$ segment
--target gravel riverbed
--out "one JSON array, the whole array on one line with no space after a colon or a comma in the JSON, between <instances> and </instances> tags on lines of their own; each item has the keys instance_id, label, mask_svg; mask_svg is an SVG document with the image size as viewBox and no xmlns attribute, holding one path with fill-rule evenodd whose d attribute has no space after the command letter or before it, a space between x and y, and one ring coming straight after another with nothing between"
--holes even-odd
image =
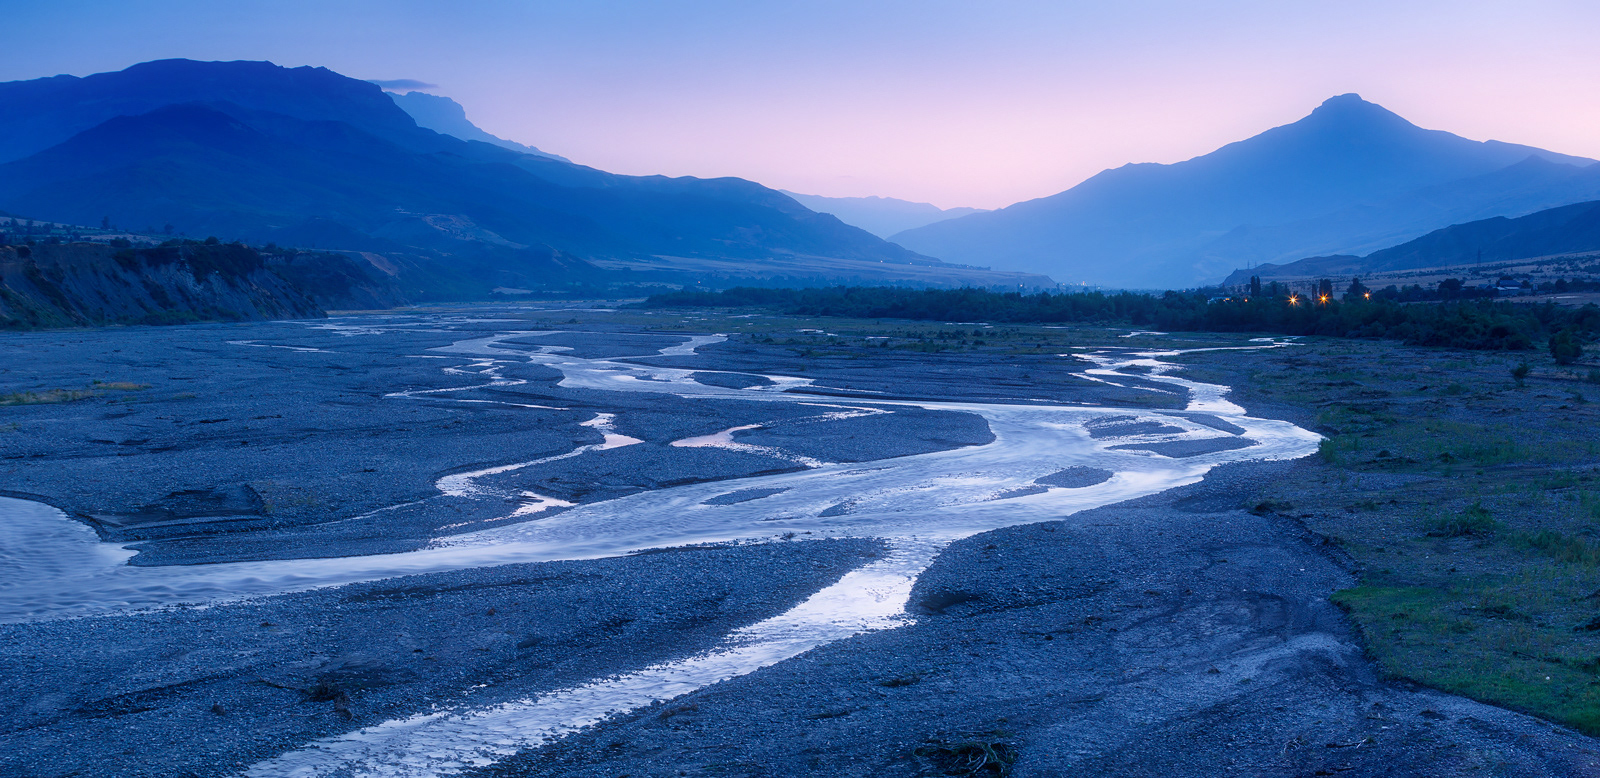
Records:
<instances>
[{"instance_id":1,"label":"gravel riverbed","mask_svg":"<svg viewBox=\"0 0 1600 778\"><path fill-rule=\"evenodd\" d=\"M740 487L739 479L982 446L997 438L980 414L900 405L899 400L1127 408L1085 426L1084 441L1177 463L1246 452L1257 442L1142 368L1096 379L1063 353L925 353L833 344L820 354L749 335L663 356L687 337L618 313L485 308L285 322L4 335L0 393L82 390L76 401L0 407L0 493L49 503L136 553L132 565L158 566L406 553L461 534L534 522L637 494L725 480L728 490L700 504L749 507L784 490ZM1213 468L1199 484L956 539L915 579L901 626L859 634L691 693L613 718L476 771L483 776L877 776L951 774L983 757L1017 775L1600 775L1596 741L1527 716L1380 679L1329 594L1353 581L1341 553L1286 515L1250 513L1245 498L1267 482L1293 482L1305 464L1245 461ZM656 550L626 556L455 570L233 602L0 626L0 775L29 776L224 776L330 736L433 711L483 709L698 654L893 553L888 541L785 534L784 541ZM562 385L562 371L512 355L513 348L689 371L704 386L760 391L782 375L810 379L782 403L751 396L706 398ZM995 495L991 502L1116 483L1113 471L1074 465ZM505 359L447 350L464 339L513 331ZM856 504L843 499L816 518L849 521ZM447 477L473 473L473 493L450 494ZM681 445L726 434L733 445Z\"/></svg>"}]
</instances>

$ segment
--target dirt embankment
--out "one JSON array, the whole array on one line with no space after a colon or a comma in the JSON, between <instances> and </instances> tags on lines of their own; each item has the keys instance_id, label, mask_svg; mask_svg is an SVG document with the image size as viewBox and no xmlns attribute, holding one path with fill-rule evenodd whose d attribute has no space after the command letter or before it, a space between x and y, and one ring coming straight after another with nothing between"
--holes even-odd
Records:
<instances>
[{"instance_id":1,"label":"dirt embankment","mask_svg":"<svg viewBox=\"0 0 1600 778\"><path fill-rule=\"evenodd\" d=\"M117 247L90 243L0 246L0 329L28 329L119 324L168 324L198 321L241 321L325 316L324 307L370 307L404 303L391 287L344 256L315 255L316 262L265 256L241 244L187 241L148 248Z\"/></svg>"}]
</instances>

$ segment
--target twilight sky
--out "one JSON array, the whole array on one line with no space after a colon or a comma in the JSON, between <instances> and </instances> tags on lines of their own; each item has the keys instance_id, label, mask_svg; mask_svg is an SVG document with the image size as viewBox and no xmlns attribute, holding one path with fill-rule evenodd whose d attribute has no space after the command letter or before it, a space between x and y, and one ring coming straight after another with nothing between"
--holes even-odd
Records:
<instances>
[{"instance_id":1,"label":"twilight sky","mask_svg":"<svg viewBox=\"0 0 1600 778\"><path fill-rule=\"evenodd\" d=\"M655 0L477 0L473 2L248 0L0 0L6 40L0 53L0 81L116 70L151 58L266 59L285 66L319 65L362 79L416 79L465 105L470 118L490 132L618 173L746 177L774 187L833 196L885 195L951 206L995 207L1060 191L1104 168L1138 161L1175 162L1301 117L1328 96L1353 90L1426 127L1600 158L1600 3L1542 0L1513 2L1354 0L1130 0L1115 3L1036 0Z\"/></svg>"}]
</instances>

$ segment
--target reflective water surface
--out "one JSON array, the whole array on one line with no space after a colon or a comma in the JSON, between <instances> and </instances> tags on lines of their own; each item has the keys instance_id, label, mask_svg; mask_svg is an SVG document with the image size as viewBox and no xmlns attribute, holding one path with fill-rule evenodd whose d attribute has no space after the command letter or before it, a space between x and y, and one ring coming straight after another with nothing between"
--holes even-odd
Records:
<instances>
[{"instance_id":1,"label":"reflective water surface","mask_svg":"<svg viewBox=\"0 0 1600 778\"><path fill-rule=\"evenodd\" d=\"M0 620L15 621L106 614L179 603L211 603L405 575L514 563L614 556L648 548L791 537L883 538L891 551L781 615L731 633L714 651L531 699L479 709L454 709L398 720L317 742L249 769L249 776L432 776L487 763L612 715L759 669L828 642L907 623L905 604L914 581L946 544L994 528L1043 521L1196 482L1211 468L1226 462L1297 458L1313 452L1320 437L1286 422L1252 418L1226 398L1227 387L1183 380L1163 358L1179 351L1062 355L1083 360L1084 378L1147 389L1187 392L1188 405L1182 412L1076 405L851 400L788 392L813 379L770 375L771 385L741 389L700 384L691 370L640 365L623 359L580 358L562 346L532 345L552 331L516 331L461 340L433 352L473 358L467 365L445 369L470 381L462 387L390 394L398 402L425 394L443 400L467 387L521 383L501 376L498 364L530 361L562 372L561 386L716 400L755 400L815 407L819 416L845 418L910 406L983 416L996 438L989 444L860 464L831 463L737 441L745 425L672 443L679 447L716 446L770 455L806 466L802 471L682 486L578 506L531 492L509 494L485 482L495 475L641 442L615 432L610 412L587 421L604 440L553 456L446 476L435 485L443 496L517 503L508 515L532 520L439 539L426 550L335 559L264 561L176 567L130 567L132 552L96 540L94 533L48 506L0 497ZM1083 488L1043 487L1034 480L1077 466L1111 471L1112 478ZM1161 422L1161 433L1092 437L1091 423L1115 417ZM660 350L662 355L686 355L724 338L709 334ZM354 336L382 334L385 329L356 324L339 333ZM1186 442L1192 455L1163 457L1161 446ZM1141 368L1137 382L1121 370ZM1269 340L1249 348L1282 346Z\"/></svg>"}]
</instances>

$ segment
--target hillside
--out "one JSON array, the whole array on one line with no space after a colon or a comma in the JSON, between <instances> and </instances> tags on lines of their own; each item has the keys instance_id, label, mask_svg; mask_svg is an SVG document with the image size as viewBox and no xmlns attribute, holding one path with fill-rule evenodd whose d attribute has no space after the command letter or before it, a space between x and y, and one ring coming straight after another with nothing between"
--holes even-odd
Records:
<instances>
[{"instance_id":1,"label":"hillside","mask_svg":"<svg viewBox=\"0 0 1600 778\"><path fill-rule=\"evenodd\" d=\"M658 277L664 262L669 282L698 281L691 269L674 269L673 257L731 262L761 273L764 263L780 263L788 274L798 257L830 260L829 274L861 272L880 278L895 267L943 266L938 262L806 208L780 193L746 180L624 176L423 129L378 86L318 68L283 68L260 62L209 63L169 60L79 79L64 77L0 84L0 103L12 108L0 116L0 181L0 209L59 222L113 224L250 242L407 255L412 298L482 298L496 287L546 288L575 283L609 283L621 278L589 262L644 263ZM1015 284L1018 276L971 272L980 282Z\"/></svg>"},{"instance_id":2,"label":"hillside","mask_svg":"<svg viewBox=\"0 0 1600 778\"><path fill-rule=\"evenodd\" d=\"M169 324L208 320L236 321L317 317L325 315L314 300L289 280L272 271L259 253L241 245L192 243L143 249L121 248L88 243L0 246L0 329L22 329L119 324ZM322 287L322 291L335 292L338 284Z\"/></svg>"},{"instance_id":3,"label":"hillside","mask_svg":"<svg viewBox=\"0 0 1600 778\"><path fill-rule=\"evenodd\" d=\"M1592 161L1510 143L1473 141L1444 132L1419 128L1394 113L1351 94L1329 99L1304 119L1176 164L1134 164L1103 172L1062 193L899 233L893 240L912 249L957 262L981 263L1048 273L1061 280L1118 286L1173 287L1210 282L1241 265L1330 253L1370 250L1414 237L1452 222L1492 215L1516 215L1592 197L1600 190L1600 171L1587 169Z\"/></svg>"},{"instance_id":4,"label":"hillside","mask_svg":"<svg viewBox=\"0 0 1600 778\"><path fill-rule=\"evenodd\" d=\"M1434 231L1416 239L1362 256L1344 255L1312 257L1281 265L1269 264L1252 269L1234 271L1224 284L1246 283L1251 274L1265 279L1310 277L1320 275L1345 276L1439 267L1500 263L1512 260L1600 251L1600 201L1590 201L1545 210L1517 218L1496 217L1455 225Z\"/></svg>"}]
</instances>

